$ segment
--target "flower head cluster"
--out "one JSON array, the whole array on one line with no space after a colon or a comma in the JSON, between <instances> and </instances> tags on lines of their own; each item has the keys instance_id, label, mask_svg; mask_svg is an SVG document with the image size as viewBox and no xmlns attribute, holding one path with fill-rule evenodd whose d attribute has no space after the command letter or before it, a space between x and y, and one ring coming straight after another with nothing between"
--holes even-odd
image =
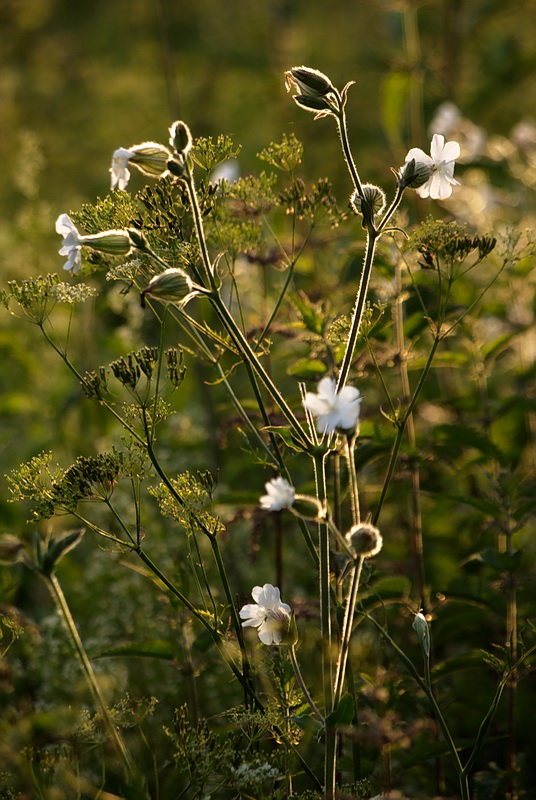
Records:
<instances>
[{"instance_id":1,"label":"flower head cluster","mask_svg":"<svg viewBox=\"0 0 536 800\"><path fill-rule=\"evenodd\" d=\"M255 586L252 591L252 596L256 604L245 604L239 612L243 627L256 627L261 642L266 645L281 644L290 630L291 618L291 607L281 601L279 588L265 583L263 587Z\"/></svg>"},{"instance_id":2,"label":"flower head cluster","mask_svg":"<svg viewBox=\"0 0 536 800\"><path fill-rule=\"evenodd\" d=\"M260 497L260 505L262 509L269 511L279 511L285 508L289 508L294 503L295 495L295 489L285 478L280 477L269 480L265 485L266 494Z\"/></svg>"},{"instance_id":3,"label":"flower head cluster","mask_svg":"<svg viewBox=\"0 0 536 800\"><path fill-rule=\"evenodd\" d=\"M411 148L405 157L405 166L401 172L406 185L413 186L421 198L446 199L452 194L452 187L460 184L453 178L454 170L454 163L460 156L460 145L454 141L445 142L444 137L439 134L434 134L431 143L430 156L419 148Z\"/></svg>"},{"instance_id":4,"label":"flower head cluster","mask_svg":"<svg viewBox=\"0 0 536 800\"><path fill-rule=\"evenodd\" d=\"M316 394L310 392L306 393L304 401L305 408L316 418L317 431L321 434L330 434L336 430L351 431L357 427L360 411L361 397L358 389L351 386L346 386L337 392L336 380L325 376L318 384Z\"/></svg>"}]
</instances>

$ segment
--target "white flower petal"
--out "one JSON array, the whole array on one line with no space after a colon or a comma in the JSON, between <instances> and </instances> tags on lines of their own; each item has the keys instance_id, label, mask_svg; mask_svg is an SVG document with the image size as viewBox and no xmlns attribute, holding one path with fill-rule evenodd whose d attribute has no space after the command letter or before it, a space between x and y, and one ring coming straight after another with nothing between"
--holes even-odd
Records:
<instances>
[{"instance_id":1,"label":"white flower petal","mask_svg":"<svg viewBox=\"0 0 536 800\"><path fill-rule=\"evenodd\" d=\"M461 153L461 149L459 143L454 141L448 141L444 146L442 155L442 159L446 162L452 162L458 159Z\"/></svg>"},{"instance_id":2,"label":"white flower petal","mask_svg":"<svg viewBox=\"0 0 536 800\"><path fill-rule=\"evenodd\" d=\"M437 164L444 159L443 153L444 145L444 136L440 134L434 134L432 138L431 146L430 151L432 159L436 165Z\"/></svg>"},{"instance_id":3,"label":"white flower petal","mask_svg":"<svg viewBox=\"0 0 536 800\"><path fill-rule=\"evenodd\" d=\"M416 163L421 163L430 166L434 164L430 156L425 153L422 149L418 148L411 148L408 152L405 158L406 163L414 159Z\"/></svg>"}]
</instances>

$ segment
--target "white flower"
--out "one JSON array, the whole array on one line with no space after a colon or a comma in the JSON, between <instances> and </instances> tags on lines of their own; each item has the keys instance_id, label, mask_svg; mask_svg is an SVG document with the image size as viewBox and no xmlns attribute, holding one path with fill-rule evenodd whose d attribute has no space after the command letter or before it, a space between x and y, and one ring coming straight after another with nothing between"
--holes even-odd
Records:
<instances>
[{"instance_id":1,"label":"white flower","mask_svg":"<svg viewBox=\"0 0 536 800\"><path fill-rule=\"evenodd\" d=\"M295 497L295 489L285 478L280 477L269 480L265 485L266 495L261 496L260 501L261 508L268 511L278 511L284 508L288 508L293 504Z\"/></svg>"},{"instance_id":2,"label":"white flower","mask_svg":"<svg viewBox=\"0 0 536 800\"><path fill-rule=\"evenodd\" d=\"M247 604L239 611L243 627L256 627L261 642L266 645L278 644L282 642L284 635L288 633L291 619L290 615L291 611L290 606L281 602L279 588L267 583L263 587L255 586L252 591L252 596L256 604Z\"/></svg>"},{"instance_id":3,"label":"white flower","mask_svg":"<svg viewBox=\"0 0 536 800\"><path fill-rule=\"evenodd\" d=\"M76 272L80 269L81 263L81 237L76 227L70 218L68 214L64 213L58 216L55 225L56 232L64 237L62 246L58 252L63 256L68 256L68 260L64 263L64 269Z\"/></svg>"},{"instance_id":4,"label":"white flower","mask_svg":"<svg viewBox=\"0 0 536 800\"><path fill-rule=\"evenodd\" d=\"M130 176L130 172L128 168L128 163L134 154L132 150L125 148L119 148L114 151L112 158L112 164L110 168L111 178L111 190L117 188L120 190L124 190L129 182Z\"/></svg>"},{"instance_id":5,"label":"white flower","mask_svg":"<svg viewBox=\"0 0 536 800\"><path fill-rule=\"evenodd\" d=\"M318 384L316 394L307 391L304 402L305 408L311 412L316 419L317 431L321 434L330 434L338 428L346 431L354 429L357 425L359 418L361 398L359 390L351 386L345 386L341 391L337 392L335 380L326 376Z\"/></svg>"},{"instance_id":6,"label":"white flower","mask_svg":"<svg viewBox=\"0 0 536 800\"><path fill-rule=\"evenodd\" d=\"M419 148L412 148L407 154L405 159L406 163L414 159L416 169L423 166L430 169L430 175L424 183L415 190L421 198L444 199L449 198L452 192L452 187L460 183L453 178L455 160L460 157L460 145L454 141L445 143L444 136L439 134L434 134L431 141L430 157Z\"/></svg>"}]
</instances>

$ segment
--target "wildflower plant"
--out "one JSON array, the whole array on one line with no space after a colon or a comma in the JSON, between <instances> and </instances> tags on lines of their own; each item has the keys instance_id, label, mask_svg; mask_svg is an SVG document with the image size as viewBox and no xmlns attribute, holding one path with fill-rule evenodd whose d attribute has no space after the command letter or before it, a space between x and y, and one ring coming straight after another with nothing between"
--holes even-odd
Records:
<instances>
[{"instance_id":1,"label":"wildflower plant","mask_svg":"<svg viewBox=\"0 0 536 800\"><path fill-rule=\"evenodd\" d=\"M26 565L43 578L69 631L75 651L124 768L119 779L130 796L152 796L109 711L56 574L57 563L89 536L120 555L122 562L170 602L167 613L188 619L188 666L182 666L196 723L190 727L183 707L165 730L173 746L165 777L175 797L293 796L297 779L316 796L334 800L343 785L363 785L359 749L361 719L377 719L363 714L368 653L354 643L365 628L410 677L421 709L427 707L462 800L470 800L472 776L503 692L514 684L535 648L518 646L514 589L508 599L509 659L494 658L500 676L472 742L459 749L432 672L434 603L426 571L421 482L424 455L420 454L415 410L443 345L445 364L455 357L450 344L489 289L514 259L512 247L488 263L498 241L457 224L431 219L410 235L401 226L400 208L410 189L422 199L446 200L460 184L453 174L460 146L434 133L429 154L412 146L402 165L395 166L392 193L362 180L349 139L346 111L352 81L340 89L321 71L301 65L285 72L286 85L297 107L312 113L318 124L335 124L351 186L342 212L327 178L308 186L297 176L304 148L293 135L269 145L258 155L274 172L211 183L210 172L239 152L229 138L198 139L181 119L170 126L166 144L148 142L114 150L110 171L113 202L102 201L72 216L60 213L55 225L73 284L61 284L56 275L8 285L1 298L8 309L36 324L73 379L83 401L95 404L118 425L117 445L74 457L70 466L55 465L52 454L41 452L8 477L12 499L29 503L34 524L45 519L54 526L33 545L14 536L3 539L4 562ZM91 300L97 286L116 283L138 305L151 340L102 364L77 356L51 322L57 304ZM226 398L233 415L227 430L205 433L216 452L226 435L246 454L249 466L245 473L227 464L236 492L228 491L228 478L189 462L185 441L192 423L181 426L177 407L193 366L202 378L202 394ZM331 234L344 224L345 247L365 231L364 253L352 308L320 303L299 289L300 269L317 255L309 241L322 224ZM220 660L236 688L244 725L226 742L198 718L197 684L203 682L200 652ZM412 509L412 583L396 595L375 582L375 572L394 540L403 510L387 503L401 478L409 480ZM232 543L234 523L246 519L275 529L275 566L261 556L253 562L256 585L246 584L245 549ZM308 609L286 579L285 553L300 549L300 580L315 597ZM281 274L275 297L265 293L259 317L255 271L273 269ZM424 658L423 674L401 644L401 618L416 633ZM131 166L156 182L127 200ZM410 600L422 610L400 616L391 629L384 619L389 602L404 610ZM421 350L416 379L408 368L412 324ZM90 287L76 280L92 271L87 258L106 270L105 282L93 273ZM501 555L513 557L512 526L503 531ZM371 280L376 264L380 275L392 271L383 295ZM267 219L281 230L291 219L293 236L271 235ZM64 516L82 527L67 535L57 526ZM134 655L169 651L147 641ZM494 452L496 482L500 483L500 457ZM474 432L470 445L483 449L482 438ZM472 286L469 281L484 262L486 267ZM413 316L403 316L409 293ZM159 524L165 547L155 542ZM380 762L388 761L384 742ZM111 227L95 231L105 219Z\"/></svg>"}]
</instances>

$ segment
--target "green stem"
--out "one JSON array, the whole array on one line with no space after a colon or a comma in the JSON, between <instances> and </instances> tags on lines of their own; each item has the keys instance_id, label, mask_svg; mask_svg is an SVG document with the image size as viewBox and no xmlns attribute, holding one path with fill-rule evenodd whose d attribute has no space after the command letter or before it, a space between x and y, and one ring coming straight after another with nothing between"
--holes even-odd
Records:
<instances>
[{"instance_id":1,"label":"green stem","mask_svg":"<svg viewBox=\"0 0 536 800\"><path fill-rule=\"evenodd\" d=\"M442 338L436 334L426 362L421 374L416 388L405 412L401 420L397 421L397 434L392 448L389 462L381 493L372 522L376 524L380 515L393 475L405 430L406 423L412 412L430 369L438 346Z\"/></svg>"},{"instance_id":2,"label":"green stem","mask_svg":"<svg viewBox=\"0 0 536 800\"><path fill-rule=\"evenodd\" d=\"M352 570L352 574L351 583L347 598L341 636L341 641L336 671L333 698L333 708L336 708L341 698L351 637L359 584L364 560L362 556L357 561Z\"/></svg>"},{"instance_id":3,"label":"green stem","mask_svg":"<svg viewBox=\"0 0 536 800\"><path fill-rule=\"evenodd\" d=\"M62 589L57 577L53 573L49 575L43 575L44 579L55 602L58 613L63 620L81 664L89 686L102 714L105 723L111 737L123 761L126 772L131 778L135 773L135 768L124 741L119 731L116 727L110 715L86 650L84 646Z\"/></svg>"},{"instance_id":4,"label":"green stem","mask_svg":"<svg viewBox=\"0 0 536 800\"><path fill-rule=\"evenodd\" d=\"M366 250L362 273L354 307L349 334L337 382L337 391L340 391L346 383L352 362L356 343L359 332L365 306L368 289L375 251L376 242L378 235L373 229L369 229L367 237Z\"/></svg>"},{"instance_id":5,"label":"green stem","mask_svg":"<svg viewBox=\"0 0 536 800\"><path fill-rule=\"evenodd\" d=\"M311 695L303 678L297 658L295 650L295 645L290 646L290 656L296 678L306 700L313 712L319 721L324 725L325 720L315 703Z\"/></svg>"},{"instance_id":6,"label":"green stem","mask_svg":"<svg viewBox=\"0 0 536 800\"><path fill-rule=\"evenodd\" d=\"M352 181L357 192L360 197L363 197L363 190L361 182L351 151L348 134L345 110L341 109L339 113L336 115L337 125L342 147L344 158L348 168Z\"/></svg>"}]
</instances>

